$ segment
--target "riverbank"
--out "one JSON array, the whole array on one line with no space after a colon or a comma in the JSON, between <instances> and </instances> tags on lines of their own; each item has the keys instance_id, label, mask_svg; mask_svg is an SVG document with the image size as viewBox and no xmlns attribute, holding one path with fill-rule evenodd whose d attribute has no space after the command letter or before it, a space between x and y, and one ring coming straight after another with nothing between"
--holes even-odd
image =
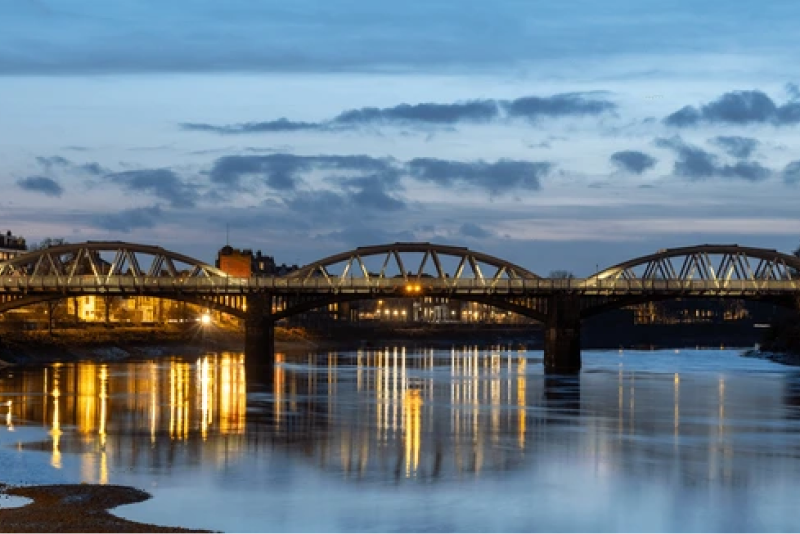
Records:
<instances>
[{"instance_id":1,"label":"riverbank","mask_svg":"<svg viewBox=\"0 0 800 534\"><path fill-rule=\"evenodd\" d=\"M175 355L199 355L209 352L244 351L244 334L241 330L217 326L202 328L197 325L185 326L141 327L100 327L65 329L56 330L51 334L45 331L32 331L0 332L0 367L11 365L30 365L87 360L102 362L134 358L145 358ZM283 351L313 350L320 344L300 329L276 328L276 349Z\"/></svg>"},{"instance_id":2,"label":"riverbank","mask_svg":"<svg viewBox=\"0 0 800 534\"><path fill-rule=\"evenodd\" d=\"M56 330L52 334L46 331L0 331L0 367L11 365L34 365L85 360L98 361L115 361L130 358L145 358L175 355L199 355L209 352L244 351L244 333L241 329L220 326L202 327L196 324L185 326L137 327L111 327L97 326ZM448 348L454 345L480 346L501 345L520 348L537 346L540 335L529 327L502 327L495 325L466 325L396 326L390 325L371 327L343 325L312 331L301 328L275 327L275 348L277 352L292 353L319 350L390 347L403 345Z\"/></svg>"},{"instance_id":3,"label":"riverbank","mask_svg":"<svg viewBox=\"0 0 800 534\"><path fill-rule=\"evenodd\" d=\"M756 357L766 359L787 365L800 366L800 317L796 316L785 321L775 324L765 333L764 338L759 350L755 351L748 351L747 356Z\"/></svg>"},{"instance_id":4,"label":"riverbank","mask_svg":"<svg viewBox=\"0 0 800 534\"><path fill-rule=\"evenodd\" d=\"M0 499L3 494L28 498L34 502L17 508L3 508L0 500L0 533L53 532L195 532L212 532L207 530L195 530L177 527L168 527L136 522L120 518L107 511L118 506L141 502L151 497L148 493L134 488L114 485L55 485L10 487L0 484Z\"/></svg>"}]
</instances>

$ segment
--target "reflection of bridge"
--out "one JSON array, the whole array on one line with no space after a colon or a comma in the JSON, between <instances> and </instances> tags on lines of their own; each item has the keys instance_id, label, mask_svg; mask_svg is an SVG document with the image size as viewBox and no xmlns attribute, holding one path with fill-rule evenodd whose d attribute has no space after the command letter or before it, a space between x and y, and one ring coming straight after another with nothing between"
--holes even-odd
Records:
<instances>
[{"instance_id":1,"label":"reflection of bridge","mask_svg":"<svg viewBox=\"0 0 800 534\"><path fill-rule=\"evenodd\" d=\"M665 250L615 265L582 279L546 279L510 262L465 248L424 243L401 243L364 247L325 258L284 276L238 278L197 260L159 247L120 242L92 242L57 246L19 256L0 264L0 312L47 300L86 295L149 295L191 302L246 318L248 348L272 358L272 331L275 320L336 303L393 296L438 297L476 301L536 319L546 324L545 368L552 371L574 371L580 368L580 323L583 318L636 303L680 297L713 297L766 300L791 307L800 295L800 258L770 250L732 245L705 245Z\"/></svg>"}]
</instances>

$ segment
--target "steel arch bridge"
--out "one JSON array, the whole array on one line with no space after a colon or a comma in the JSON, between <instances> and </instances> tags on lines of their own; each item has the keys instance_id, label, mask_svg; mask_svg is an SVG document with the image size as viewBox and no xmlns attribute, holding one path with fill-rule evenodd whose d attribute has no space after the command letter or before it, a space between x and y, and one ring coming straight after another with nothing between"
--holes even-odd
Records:
<instances>
[{"instance_id":1,"label":"steel arch bridge","mask_svg":"<svg viewBox=\"0 0 800 534\"><path fill-rule=\"evenodd\" d=\"M23 254L0 264L0 313L12 309L50 300L88 295L109 296L156 296L203 305L243 317L244 298L232 298L227 295L213 295L213 288L229 278L224 271L195 259L160 247L119 241L91 242L60 245ZM197 291L204 285L212 291Z\"/></svg>"},{"instance_id":2,"label":"steel arch bridge","mask_svg":"<svg viewBox=\"0 0 800 534\"><path fill-rule=\"evenodd\" d=\"M275 320L334 303L392 297L437 297L475 301L525 315L546 323L546 366L549 345L551 354L576 353L581 319L609 310L641 302L677 298L729 298L770 301L786 306L796 305L800 292L800 258L772 250L734 245L703 245L662 250L612 266L584 279L546 279L514 263L466 248L428 243L400 243L363 247L324 258L286 276L238 278L188 256L154 246L115 241L62 245L27 253L0 264L0 312L42 301L85 295L119 296L148 295L196 303L247 319L249 332L270 330Z\"/></svg>"},{"instance_id":3,"label":"steel arch bridge","mask_svg":"<svg viewBox=\"0 0 800 534\"><path fill-rule=\"evenodd\" d=\"M160 247L116 241L61 245L21 255L0 264L0 312L44 300L83 295L149 295L194 302L243 316L243 296L267 293L284 297L277 312L283 317L332 303L390 296L432 296L478 301L543 320L548 312L546 298L555 295L578 295L583 297L582 316L640 301L680 297L721 297L783 300L800 295L800 258L771 250L733 245L703 245L663 250L609 267L585 279L547 279L508 261L466 248L426 243L398 243L358 248L324 258L285 276L238 278L198 260Z\"/></svg>"}]
</instances>

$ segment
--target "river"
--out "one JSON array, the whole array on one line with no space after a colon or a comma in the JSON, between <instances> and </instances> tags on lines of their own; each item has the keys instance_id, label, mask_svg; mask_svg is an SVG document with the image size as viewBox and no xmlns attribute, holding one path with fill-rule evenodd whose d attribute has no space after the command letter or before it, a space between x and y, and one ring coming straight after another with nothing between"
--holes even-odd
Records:
<instances>
[{"instance_id":1,"label":"river","mask_svg":"<svg viewBox=\"0 0 800 534\"><path fill-rule=\"evenodd\" d=\"M58 364L40 368L10 368L0 371L0 481L13 484L90 483L131 485L152 492L154 499L113 510L120 516L142 522L230 531L384 531L796 531L800 522L800 370L740 355L741 349L709 349L638 351L584 351L584 370L575 378L554 378L543 375L541 351L462 348L448 350L397 348L280 357L273 378L255 385L246 379L242 353L218 353L187 359Z\"/></svg>"}]
</instances>

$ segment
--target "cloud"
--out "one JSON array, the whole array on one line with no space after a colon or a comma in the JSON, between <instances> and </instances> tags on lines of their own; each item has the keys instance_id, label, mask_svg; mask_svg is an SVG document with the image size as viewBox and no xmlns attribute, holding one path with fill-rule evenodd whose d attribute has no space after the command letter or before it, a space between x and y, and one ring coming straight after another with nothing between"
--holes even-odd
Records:
<instances>
[{"instance_id":1,"label":"cloud","mask_svg":"<svg viewBox=\"0 0 800 534\"><path fill-rule=\"evenodd\" d=\"M180 123L180 128L184 130L228 134L242 134L272 132L317 131L337 131L365 126L452 126L463 123L486 123L511 118L521 118L533 121L544 118L596 115L616 110L616 104L605 99L595 97L593 93L568 93L543 97L528 96L509 101L492 99L474 100L451 103L426 103L412 104L404 103L387 108L368 107L346 110L329 120L318 122L298 122L283 118L261 122L251 122L228 125L215 125L203 123Z\"/></svg>"},{"instance_id":2,"label":"cloud","mask_svg":"<svg viewBox=\"0 0 800 534\"><path fill-rule=\"evenodd\" d=\"M297 187L300 180L298 172L310 170L313 166L313 160L307 157L288 154L271 154L260 156L227 156L217 159L210 170L211 181L217 184L227 186L235 190L243 190L242 179L249 177L256 177L264 184L272 189L279 191L288 191L293 190Z\"/></svg>"},{"instance_id":3,"label":"cloud","mask_svg":"<svg viewBox=\"0 0 800 534\"><path fill-rule=\"evenodd\" d=\"M653 157L645 153L638 151L620 151L610 155L610 161L619 168L625 171L637 174L641 174L646 171L655 166L657 160Z\"/></svg>"},{"instance_id":4,"label":"cloud","mask_svg":"<svg viewBox=\"0 0 800 534\"><path fill-rule=\"evenodd\" d=\"M502 105L510 117L534 120L546 117L555 117L597 115L615 111L618 106L608 100L593 98L583 93L567 93L545 97L527 96L508 102L503 102Z\"/></svg>"},{"instance_id":5,"label":"cloud","mask_svg":"<svg viewBox=\"0 0 800 534\"><path fill-rule=\"evenodd\" d=\"M97 215L91 219L91 223L98 228L114 232L128 233L135 229L148 228L152 228L156 226L157 220L162 214L160 206L155 205L150 207L134 208L120 211L117 213Z\"/></svg>"},{"instance_id":6,"label":"cloud","mask_svg":"<svg viewBox=\"0 0 800 534\"><path fill-rule=\"evenodd\" d=\"M57 169L75 173L87 174L97 176L110 172L96 162L89 162L81 164L77 164L61 156L56 155L54 156L40 156L35 158L37 163L49 173Z\"/></svg>"},{"instance_id":7,"label":"cloud","mask_svg":"<svg viewBox=\"0 0 800 534\"><path fill-rule=\"evenodd\" d=\"M386 175L372 175L355 178L346 179L343 183L346 189L350 202L359 207L385 212L404 210L407 204L396 196L397 191L401 189L399 181L393 173Z\"/></svg>"},{"instance_id":8,"label":"cloud","mask_svg":"<svg viewBox=\"0 0 800 534\"><path fill-rule=\"evenodd\" d=\"M751 161L741 161L731 165L725 165L718 169L718 174L724 177L739 178L751 181L761 181L771 177L772 171L766 168L757 162Z\"/></svg>"},{"instance_id":9,"label":"cloud","mask_svg":"<svg viewBox=\"0 0 800 534\"><path fill-rule=\"evenodd\" d=\"M698 107L687 106L671 114L664 119L664 123L671 126L682 127L693 126L703 122L745 125L755 123L766 123L778 125L784 125L800 123L800 102L791 101L779 106L766 94L757 90L744 90L725 93L716 100Z\"/></svg>"},{"instance_id":10,"label":"cloud","mask_svg":"<svg viewBox=\"0 0 800 534\"><path fill-rule=\"evenodd\" d=\"M796 185L800 184L800 160L799 160L788 163L781 173L782 178L785 184L790 185Z\"/></svg>"},{"instance_id":11,"label":"cloud","mask_svg":"<svg viewBox=\"0 0 800 534\"><path fill-rule=\"evenodd\" d=\"M328 190L314 190L312 191L299 191L284 200L285 205L292 211L301 214L305 214L308 219L319 221L324 221L329 220L329 217L346 213L347 209L347 200L343 194Z\"/></svg>"},{"instance_id":12,"label":"cloud","mask_svg":"<svg viewBox=\"0 0 800 534\"><path fill-rule=\"evenodd\" d=\"M58 156L50 156L48 157L40 156L35 158L37 162L43 167L48 170L54 167L61 167L70 166L71 162L65 158Z\"/></svg>"},{"instance_id":13,"label":"cloud","mask_svg":"<svg viewBox=\"0 0 800 534\"><path fill-rule=\"evenodd\" d=\"M680 137L676 136L671 138L660 138L655 140L658 147L673 149L678 155L678 159L674 162L673 174L693 180L699 180L712 177L720 177L737 178L752 181L761 181L771 176L772 172L757 162L749 161L740 161L732 165L719 165L716 156L696 146L687 144Z\"/></svg>"},{"instance_id":14,"label":"cloud","mask_svg":"<svg viewBox=\"0 0 800 534\"><path fill-rule=\"evenodd\" d=\"M108 174L105 178L121 185L129 191L150 193L169 202L172 207L179 208L186 208L193 207L198 197L196 190L183 182L173 170L165 168L157 169L134 170Z\"/></svg>"},{"instance_id":15,"label":"cloud","mask_svg":"<svg viewBox=\"0 0 800 534\"><path fill-rule=\"evenodd\" d=\"M466 223L461 225L458 232L461 236L469 238L483 239L488 238L493 236L493 234L482 227L476 224L472 223Z\"/></svg>"},{"instance_id":16,"label":"cloud","mask_svg":"<svg viewBox=\"0 0 800 534\"><path fill-rule=\"evenodd\" d=\"M575 80L577 71L589 78L588 67L614 68L616 58L643 56L642 63L669 71L672 54L681 54L680 62L695 61L683 68L725 69L699 55L733 54L746 36L748 52L765 61L792 42L798 9L785 1L779 9L763 9L754 17L738 6L722 9L716 1L702 6L683 0L651 6L629 2L581 3L579 9L563 4L545 5L507 1L487 3L434 2L415 0L398 3L349 2L337 10L322 0L306 0L300 10L293 4L236 1L158 2L151 0L132 2L46 2L57 6L45 17L39 9L24 9L31 2L0 1L0 72L7 74L55 74L185 72L276 73L293 72L424 72L439 76L452 72L492 72L501 75L529 70L546 79L550 62L562 67ZM19 50L19 35L25 36L26 48ZM746 26L744 33L725 30ZM749 58L735 57L739 66ZM652 79L654 69L643 73Z\"/></svg>"},{"instance_id":17,"label":"cloud","mask_svg":"<svg viewBox=\"0 0 800 534\"><path fill-rule=\"evenodd\" d=\"M273 121L257 122L252 122L230 125L224 125L220 126L203 123L181 123L180 128L187 131L191 131L208 132L220 134L238 134L251 133L274 132L286 132L316 130L321 130L325 128L323 124L319 123L299 122L291 121L285 118L281 118Z\"/></svg>"},{"instance_id":18,"label":"cloud","mask_svg":"<svg viewBox=\"0 0 800 534\"><path fill-rule=\"evenodd\" d=\"M760 143L757 139L747 137L735 136L718 136L709 141L718 146L731 156L736 158L743 159L750 157Z\"/></svg>"},{"instance_id":19,"label":"cloud","mask_svg":"<svg viewBox=\"0 0 800 534\"><path fill-rule=\"evenodd\" d=\"M476 100L464 102L447 104L426 103L416 104L402 104L388 108L363 108L344 111L330 122L335 125L357 125L383 123L415 123L451 125L462 122L487 122L498 117L499 113L497 101L492 100Z\"/></svg>"},{"instance_id":20,"label":"cloud","mask_svg":"<svg viewBox=\"0 0 800 534\"><path fill-rule=\"evenodd\" d=\"M785 90L789 97L789 101L795 101L800 100L800 88L797 84L793 83L787 83L785 86Z\"/></svg>"},{"instance_id":21,"label":"cloud","mask_svg":"<svg viewBox=\"0 0 800 534\"><path fill-rule=\"evenodd\" d=\"M61 197L64 191L61 185L51 178L40 176L34 176L17 180L18 187L27 191L38 192L50 197Z\"/></svg>"},{"instance_id":22,"label":"cloud","mask_svg":"<svg viewBox=\"0 0 800 534\"><path fill-rule=\"evenodd\" d=\"M212 182L225 186L233 190L240 190L244 189L243 180L249 177L254 177L272 190L284 192L295 191L302 182L301 174L317 169L321 169L375 173L384 175L392 171L392 160L361 155L345 156L328 155L310 156L301 156L290 154L270 154L266 155L226 156L216 160L209 173Z\"/></svg>"},{"instance_id":23,"label":"cloud","mask_svg":"<svg viewBox=\"0 0 800 534\"><path fill-rule=\"evenodd\" d=\"M431 158L415 158L408 163L408 169L413 177L420 181L432 182L443 187L462 185L483 189L494 195L498 195L514 190L539 190L541 186L540 179L549 173L553 164L545 162L533 162L502 159L494 163L490 163L482 161L464 162Z\"/></svg>"}]
</instances>

